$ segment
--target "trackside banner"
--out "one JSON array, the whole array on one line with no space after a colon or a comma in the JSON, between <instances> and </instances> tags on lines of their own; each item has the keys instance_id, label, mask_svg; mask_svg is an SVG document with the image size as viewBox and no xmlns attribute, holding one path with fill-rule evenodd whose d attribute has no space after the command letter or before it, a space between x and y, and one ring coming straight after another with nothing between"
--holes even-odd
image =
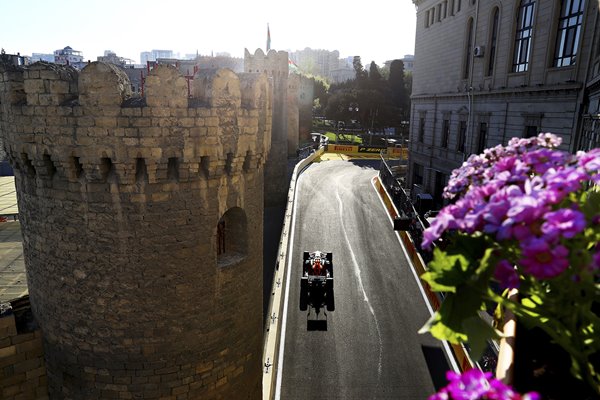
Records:
<instances>
[{"instance_id":1,"label":"trackside banner","mask_svg":"<svg viewBox=\"0 0 600 400\"><path fill-rule=\"evenodd\" d=\"M330 152L353 153L358 152L358 150L359 146L353 145L337 145L333 144L335 145L328 145L327 147L327 151Z\"/></svg>"},{"instance_id":2,"label":"trackside banner","mask_svg":"<svg viewBox=\"0 0 600 400\"><path fill-rule=\"evenodd\" d=\"M358 146L358 152L361 153L380 153L383 149L384 148L372 146Z\"/></svg>"},{"instance_id":3,"label":"trackside banner","mask_svg":"<svg viewBox=\"0 0 600 400\"><path fill-rule=\"evenodd\" d=\"M344 145L330 144L326 146L328 152L348 153L366 153L377 154L384 150L387 154L390 157L408 159L408 149L404 148L394 147L382 147L362 145Z\"/></svg>"},{"instance_id":4,"label":"trackside banner","mask_svg":"<svg viewBox=\"0 0 600 400\"><path fill-rule=\"evenodd\" d=\"M387 155L391 157L396 157L404 159L408 159L408 149L406 148L392 147L388 147L387 150Z\"/></svg>"}]
</instances>

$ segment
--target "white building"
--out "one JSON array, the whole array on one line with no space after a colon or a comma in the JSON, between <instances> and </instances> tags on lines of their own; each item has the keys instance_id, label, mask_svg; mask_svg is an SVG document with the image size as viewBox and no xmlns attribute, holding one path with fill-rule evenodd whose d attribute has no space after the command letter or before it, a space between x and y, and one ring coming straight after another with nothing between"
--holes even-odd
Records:
<instances>
[{"instance_id":1,"label":"white building","mask_svg":"<svg viewBox=\"0 0 600 400\"><path fill-rule=\"evenodd\" d=\"M161 50L153 49L153 50L140 53L140 60L141 64L145 64L149 61L156 61L160 58L168 59L175 58L172 50Z\"/></svg>"},{"instance_id":2,"label":"white building","mask_svg":"<svg viewBox=\"0 0 600 400\"><path fill-rule=\"evenodd\" d=\"M56 64L77 66L84 63L82 52L73 49L69 46L65 47L65 48L54 51L54 61Z\"/></svg>"}]
</instances>

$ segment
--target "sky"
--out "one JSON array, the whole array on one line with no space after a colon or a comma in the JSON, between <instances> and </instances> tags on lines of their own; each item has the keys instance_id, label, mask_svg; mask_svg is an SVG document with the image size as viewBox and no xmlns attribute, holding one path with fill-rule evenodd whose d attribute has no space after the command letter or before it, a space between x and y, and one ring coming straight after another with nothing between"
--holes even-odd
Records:
<instances>
[{"instance_id":1,"label":"sky","mask_svg":"<svg viewBox=\"0 0 600 400\"><path fill-rule=\"evenodd\" d=\"M172 50L182 57L186 54L210 55L225 52L234 57L243 57L245 47L252 53L259 48L266 49L267 24L270 30L272 49L290 51L302 50L308 47L313 49L338 50L341 58L358 55L365 67L372 61L381 66L385 61L400 58L407 54L414 54L416 8L411 0L371 0L367 1L311 0L294 1L276 0L198 0L194 1L172 0L93 0L0 0L0 46L9 54L51 53L68 46L83 53L84 60L94 60L108 49L139 64L141 52L156 49Z\"/></svg>"}]
</instances>

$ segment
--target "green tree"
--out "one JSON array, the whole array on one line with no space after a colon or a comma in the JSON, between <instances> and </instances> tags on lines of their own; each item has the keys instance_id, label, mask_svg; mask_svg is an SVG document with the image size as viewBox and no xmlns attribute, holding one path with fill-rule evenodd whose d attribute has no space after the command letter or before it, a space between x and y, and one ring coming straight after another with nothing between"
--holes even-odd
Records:
<instances>
[{"instance_id":1,"label":"green tree","mask_svg":"<svg viewBox=\"0 0 600 400\"><path fill-rule=\"evenodd\" d=\"M394 106L403 110L406 108L409 102L408 94L406 88L404 78L404 63L400 60L393 60L390 66L390 74L388 79L388 83L391 93L391 99Z\"/></svg>"},{"instance_id":2,"label":"green tree","mask_svg":"<svg viewBox=\"0 0 600 400\"><path fill-rule=\"evenodd\" d=\"M369 80L374 83L378 83L382 81L382 76L377 65L374 61L372 61L369 68Z\"/></svg>"},{"instance_id":3,"label":"green tree","mask_svg":"<svg viewBox=\"0 0 600 400\"><path fill-rule=\"evenodd\" d=\"M367 73L364 68L361 61L361 57L359 56L354 56L353 61L353 67L355 71L355 80L356 82L359 86L365 82L367 78Z\"/></svg>"},{"instance_id":4,"label":"green tree","mask_svg":"<svg viewBox=\"0 0 600 400\"><path fill-rule=\"evenodd\" d=\"M382 76L381 70L375 62L371 62L367 72L363 67L359 56L355 56L353 62L353 66L356 73L356 79L334 84L329 87L327 103L320 101L326 117L335 120L348 121L352 119L357 119L365 129L372 129L379 130L385 127L399 127L409 112L409 96L410 90L406 88L407 83L404 79L404 68L401 60L395 60L391 63L387 79ZM359 111L349 111L351 104L357 104Z\"/></svg>"},{"instance_id":5,"label":"green tree","mask_svg":"<svg viewBox=\"0 0 600 400\"><path fill-rule=\"evenodd\" d=\"M311 79L313 83L314 93L313 97L315 104L319 104L319 108L315 109L315 113L322 114L324 108L327 104L329 93L328 92L329 86L326 81L319 77L312 77Z\"/></svg>"}]
</instances>

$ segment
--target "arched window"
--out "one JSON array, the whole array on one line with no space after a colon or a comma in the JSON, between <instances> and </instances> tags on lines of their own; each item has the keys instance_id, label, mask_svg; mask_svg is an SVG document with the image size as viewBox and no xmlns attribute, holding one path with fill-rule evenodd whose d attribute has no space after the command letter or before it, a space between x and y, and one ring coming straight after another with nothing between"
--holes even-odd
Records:
<instances>
[{"instance_id":1,"label":"arched window","mask_svg":"<svg viewBox=\"0 0 600 400\"><path fill-rule=\"evenodd\" d=\"M472 49L473 33L473 20L471 17L468 22L467 35L467 39L465 53L465 61L464 65L463 78L466 79L469 77L471 64Z\"/></svg>"},{"instance_id":2,"label":"arched window","mask_svg":"<svg viewBox=\"0 0 600 400\"><path fill-rule=\"evenodd\" d=\"M561 11L558 23L557 37L555 46L554 67L560 67L574 65L576 61L576 56L578 47L583 16L584 4L585 0L561 0Z\"/></svg>"},{"instance_id":3,"label":"arched window","mask_svg":"<svg viewBox=\"0 0 600 400\"><path fill-rule=\"evenodd\" d=\"M490 76L493 74L495 59L497 43L498 36L499 16L499 10L496 6L493 11L492 16L492 20L490 36L490 46L489 44L490 49L489 54L487 72L486 76Z\"/></svg>"},{"instance_id":4,"label":"arched window","mask_svg":"<svg viewBox=\"0 0 600 400\"><path fill-rule=\"evenodd\" d=\"M531 44L534 22L534 12L535 0L521 0L517 16L517 28L515 34L515 40L513 56L513 63L512 72L523 72L528 70L528 66L531 49Z\"/></svg>"},{"instance_id":5,"label":"arched window","mask_svg":"<svg viewBox=\"0 0 600 400\"><path fill-rule=\"evenodd\" d=\"M246 257L248 250L247 217L243 209L235 207L228 210L221 218L217 224L216 240L217 258L217 266L222 267L237 264Z\"/></svg>"}]
</instances>

